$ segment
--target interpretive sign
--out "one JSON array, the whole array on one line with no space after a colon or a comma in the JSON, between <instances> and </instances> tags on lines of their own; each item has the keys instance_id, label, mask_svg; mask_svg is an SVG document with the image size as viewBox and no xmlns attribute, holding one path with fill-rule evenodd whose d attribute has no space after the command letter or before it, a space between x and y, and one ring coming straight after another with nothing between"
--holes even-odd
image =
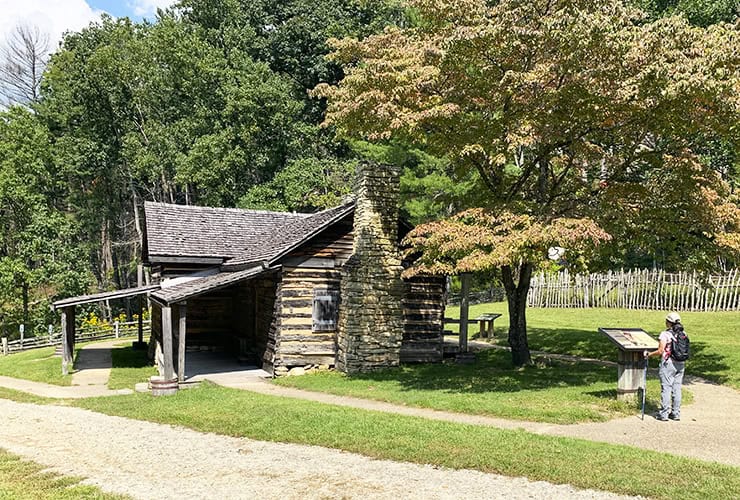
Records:
<instances>
[{"instance_id":1,"label":"interpretive sign","mask_svg":"<svg viewBox=\"0 0 740 500\"><path fill-rule=\"evenodd\" d=\"M636 351L653 350L658 349L658 341L643 330L638 328L605 328L603 327L598 330L605 335L622 350Z\"/></svg>"},{"instance_id":2,"label":"interpretive sign","mask_svg":"<svg viewBox=\"0 0 740 500\"><path fill-rule=\"evenodd\" d=\"M638 328L609 328L603 327L598 330L610 339L619 349L617 353L618 376L617 393L617 399L624 401L634 401L639 390L646 390L641 386L644 379L643 372L646 368L647 359L642 355L645 350L654 350L658 348L658 341L643 330Z\"/></svg>"}]
</instances>

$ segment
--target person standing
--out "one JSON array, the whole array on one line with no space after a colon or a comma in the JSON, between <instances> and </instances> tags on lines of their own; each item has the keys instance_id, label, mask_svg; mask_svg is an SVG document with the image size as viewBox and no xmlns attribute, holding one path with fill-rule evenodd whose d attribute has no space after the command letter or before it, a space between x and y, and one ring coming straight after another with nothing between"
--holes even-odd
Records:
<instances>
[{"instance_id":1,"label":"person standing","mask_svg":"<svg viewBox=\"0 0 740 500\"><path fill-rule=\"evenodd\" d=\"M665 318L666 329L660 333L658 350L652 351L645 351L645 357L660 356L659 375L661 386L661 407L655 416L658 421L680 420L681 398L681 390L685 367L685 362L676 360L670 355L675 336L684 330L679 313L671 312Z\"/></svg>"}]
</instances>

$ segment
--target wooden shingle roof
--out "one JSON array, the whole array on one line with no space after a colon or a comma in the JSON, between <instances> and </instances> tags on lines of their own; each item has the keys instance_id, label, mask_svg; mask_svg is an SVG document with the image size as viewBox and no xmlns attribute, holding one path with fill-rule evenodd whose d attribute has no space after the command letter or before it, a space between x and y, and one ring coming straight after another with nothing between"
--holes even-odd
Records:
<instances>
[{"instance_id":1,"label":"wooden shingle roof","mask_svg":"<svg viewBox=\"0 0 740 500\"><path fill-rule=\"evenodd\" d=\"M308 218L311 214L297 214L293 213L191 206L146 202L145 207L146 241L146 259L150 261L157 258L164 260L168 258L218 258L225 260L242 255L245 249L255 241L266 241L266 234L270 234L287 223Z\"/></svg>"},{"instance_id":2,"label":"wooden shingle roof","mask_svg":"<svg viewBox=\"0 0 740 500\"><path fill-rule=\"evenodd\" d=\"M354 202L319 212L300 219L296 218L288 221L279 226L258 236L248 243L241 254L229 260L223 265L223 269L243 268L245 266L260 262L274 263L287 253L304 243L327 227L348 215L354 210Z\"/></svg>"}]
</instances>

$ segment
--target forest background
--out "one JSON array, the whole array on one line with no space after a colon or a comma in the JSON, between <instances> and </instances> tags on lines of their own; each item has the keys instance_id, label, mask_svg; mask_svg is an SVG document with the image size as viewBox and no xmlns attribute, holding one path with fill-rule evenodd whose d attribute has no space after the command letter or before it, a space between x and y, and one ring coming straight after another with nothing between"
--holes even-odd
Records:
<instances>
[{"instance_id":1,"label":"forest background","mask_svg":"<svg viewBox=\"0 0 740 500\"><path fill-rule=\"evenodd\" d=\"M308 92L320 83L336 84L344 77L340 66L327 59L329 38L364 37L391 25L406 27L418 22L415 12L394 0L182 0L159 14L154 22L105 17L81 31L66 34L59 49L45 58L44 35L27 26L6 42L0 61L0 87L4 106L0 116L0 334L13 338L23 323L29 332L45 333L47 324L56 322L48 303L60 297L135 286L141 257L143 201L291 211L313 211L337 205L350 192L355 164L364 159L401 165L402 214L413 223L439 219L471 207L486 207L490 196L476 171L458 170L448 159L430 154L418 145L396 141L375 144L338 137L333 127L323 127L327 103ZM678 12L698 27L737 20L737 0L634 0L647 14L644 22ZM677 260L654 248L636 252L606 255L592 267L675 266ZM707 143L703 158L734 188L738 154L729 144Z\"/></svg>"}]
</instances>

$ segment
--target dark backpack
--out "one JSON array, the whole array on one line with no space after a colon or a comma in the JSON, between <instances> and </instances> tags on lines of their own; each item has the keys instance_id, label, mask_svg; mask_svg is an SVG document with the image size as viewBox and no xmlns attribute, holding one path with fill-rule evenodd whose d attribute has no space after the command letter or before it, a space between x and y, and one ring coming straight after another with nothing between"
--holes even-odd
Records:
<instances>
[{"instance_id":1,"label":"dark backpack","mask_svg":"<svg viewBox=\"0 0 740 500\"><path fill-rule=\"evenodd\" d=\"M676 361L686 361L690 356L690 341L684 330L681 330L673 335L671 350L671 357Z\"/></svg>"}]
</instances>

